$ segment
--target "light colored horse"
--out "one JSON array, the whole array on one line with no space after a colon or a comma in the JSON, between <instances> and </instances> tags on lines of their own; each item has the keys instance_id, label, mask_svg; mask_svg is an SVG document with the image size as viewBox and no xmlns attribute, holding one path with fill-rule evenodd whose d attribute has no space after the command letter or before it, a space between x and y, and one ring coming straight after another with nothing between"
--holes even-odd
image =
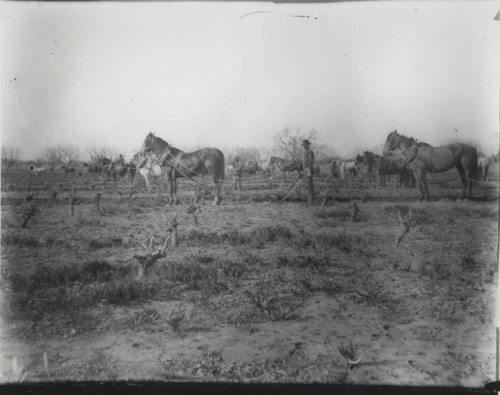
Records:
<instances>
[{"instance_id":1,"label":"light colored horse","mask_svg":"<svg viewBox=\"0 0 500 395\"><path fill-rule=\"evenodd\" d=\"M46 172L46 168L42 167L36 167L37 166L33 165L34 164L30 165L30 171L36 176L34 177L38 177L38 174Z\"/></svg>"},{"instance_id":2,"label":"light colored horse","mask_svg":"<svg viewBox=\"0 0 500 395\"><path fill-rule=\"evenodd\" d=\"M348 175L352 175L354 179L359 177L359 171L358 164L355 160L351 160L349 161L342 161L340 165L340 177L341 181L346 179Z\"/></svg>"}]
</instances>

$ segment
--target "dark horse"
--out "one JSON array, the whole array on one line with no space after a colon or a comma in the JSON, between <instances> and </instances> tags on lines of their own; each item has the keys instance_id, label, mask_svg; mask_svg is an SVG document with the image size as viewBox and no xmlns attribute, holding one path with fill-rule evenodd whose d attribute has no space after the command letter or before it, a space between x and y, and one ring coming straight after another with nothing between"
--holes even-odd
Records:
<instances>
[{"instance_id":1,"label":"dark horse","mask_svg":"<svg viewBox=\"0 0 500 395\"><path fill-rule=\"evenodd\" d=\"M420 143L413 139L399 134L395 131L388 135L387 139L384 146L384 154L399 148L403 151L405 157L408 164L407 168L414 173L420 193L420 200L430 198L427 185L426 176L427 172L438 173L446 171L455 167L458 171L462 182L462 199L466 197L472 198L472 181L477 174L478 164L478 157L477 150L470 145L462 143L455 143L443 146L433 147L425 143Z\"/></svg>"},{"instance_id":2,"label":"dark horse","mask_svg":"<svg viewBox=\"0 0 500 395\"><path fill-rule=\"evenodd\" d=\"M174 204L179 202L176 195L177 189L176 178L190 178L201 175L211 174L216 187L216 195L214 204L218 205L222 199L221 194L222 185L224 178L224 170L225 162L224 155L219 149L213 148L205 148L192 152L186 153L172 146L152 133L149 133L144 141L141 151L143 155L154 153L158 156L157 162L161 167L166 175L170 194L170 204Z\"/></svg>"}]
</instances>

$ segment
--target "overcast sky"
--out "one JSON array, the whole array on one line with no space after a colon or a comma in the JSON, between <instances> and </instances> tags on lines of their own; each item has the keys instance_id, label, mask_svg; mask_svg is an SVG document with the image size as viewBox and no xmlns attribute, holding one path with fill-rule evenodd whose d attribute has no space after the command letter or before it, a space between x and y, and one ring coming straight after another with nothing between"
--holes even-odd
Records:
<instances>
[{"instance_id":1,"label":"overcast sky","mask_svg":"<svg viewBox=\"0 0 500 395\"><path fill-rule=\"evenodd\" d=\"M84 153L88 146L110 146L127 155L139 148L150 130L182 150L206 145L229 150L236 147L272 147L273 135L285 127L318 130L323 142L344 157L383 144L389 132L397 129L401 133L435 145L458 139L475 141L487 150L498 149L499 117L499 89L500 21L493 21L500 8L499 1L360 2L309 4L238 3L67 3L2 2L1 9L1 145L20 147L24 159L35 159L48 147L74 144Z\"/></svg>"}]
</instances>

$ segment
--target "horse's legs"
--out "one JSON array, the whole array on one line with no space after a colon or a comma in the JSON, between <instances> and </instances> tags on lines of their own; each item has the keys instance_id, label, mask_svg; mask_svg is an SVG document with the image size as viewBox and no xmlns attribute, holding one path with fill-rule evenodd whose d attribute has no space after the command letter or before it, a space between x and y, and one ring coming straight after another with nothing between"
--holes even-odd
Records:
<instances>
[{"instance_id":1,"label":"horse's legs","mask_svg":"<svg viewBox=\"0 0 500 395\"><path fill-rule=\"evenodd\" d=\"M168 174L167 177L168 186L169 192L170 202L169 200L169 205L171 205L175 204L174 196L175 192L174 193L175 183L175 179L171 176L173 175Z\"/></svg>"},{"instance_id":2,"label":"horse's legs","mask_svg":"<svg viewBox=\"0 0 500 395\"><path fill-rule=\"evenodd\" d=\"M466 173L462 165L457 165L457 169L459 173L462 185L462 199L466 199L465 198L468 192L469 198L471 195L471 185L470 180L468 183L468 177L467 179Z\"/></svg>"},{"instance_id":3,"label":"horse's legs","mask_svg":"<svg viewBox=\"0 0 500 395\"><path fill-rule=\"evenodd\" d=\"M221 194L222 180L213 179L216 187L216 194L215 199L213 205L219 205L222 199Z\"/></svg>"},{"instance_id":4,"label":"horse's legs","mask_svg":"<svg viewBox=\"0 0 500 395\"><path fill-rule=\"evenodd\" d=\"M173 179L173 193L174 201L173 199L174 204L179 204L180 202L180 201L177 196L177 180L174 176Z\"/></svg>"},{"instance_id":5,"label":"horse's legs","mask_svg":"<svg viewBox=\"0 0 500 395\"><path fill-rule=\"evenodd\" d=\"M425 194L425 198L426 200L430 200L430 194L428 188L426 174L425 170L422 171L421 180L424 190Z\"/></svg>"},{"instance_id":6,"label":"horse's legs","mask_svg":"<svg viewBox=\"0 0 500 395\"><path fill-rule=\"evenodd\" d=\"M488 174L489 169L489 165L485 165L484 167L483 174L483 181L489 181Z\"/></svg>"},{"instance_id":7,"label":"horse's legs","mask_svg":"<svg viewBox=\"0 0 500 395\"><path fill-rule=\"evenodd\" d=\"M415 175L417 187L418 187L420 195L419 200L421 201L424 199L425 195L424 183L423 178L423 172L420 170L416 171L415 171L414 175Z\"/></svg>"}]
</instances>

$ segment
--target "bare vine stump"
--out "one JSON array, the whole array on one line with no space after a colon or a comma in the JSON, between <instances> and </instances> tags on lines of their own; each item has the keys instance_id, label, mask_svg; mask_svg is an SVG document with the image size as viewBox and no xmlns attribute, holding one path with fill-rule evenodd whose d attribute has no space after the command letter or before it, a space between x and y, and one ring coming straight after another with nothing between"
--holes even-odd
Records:
<instances>
[{"instance_id":1,"label":"bare vine stump","mask_svg":"<svg viewBox=\"0 0 500 395\"><path fill-rule=\"evenodd\" d=\"M395 246L397 247L402 240L405 235L416 225L417 221L411 209L409 209L407 214L403 218L400 211L398 211L398 217L400 224L402 228L402 231L400 235L396 237L395 242Z\"/></svg>"},{"instance_id":2,"label":"bare vine stump","mask_svg":"<svg viewBox=\"0 0 500 395\"><path fill-rule=\"evenodd\" d=\"M145 255L134 254L134 259L136 259L139 263L138 278L141 279L147 276L149 268L159 259L166 256L166 251L168 242L171 237L172 236L168 236L165 240L164 245L154 252L152 251L153 245L154 237L151 237L149 245L143 245L147 252L147 254Z\"/></svg>"},{"instance_id":3,"label":"bare vine stump","mask_svg":"<svg viewBox=\"0 0 500 395\"><path fill-rule=\"evenodd\" d=\"M100 201L102 194L103 193L96 193L96 195L94 199L94 201L96 209L97 212L100 213Z\"/></svg>"},{"instance_id":4,"label":"bare vine stump","mask_svg":"<svg viewBox=\"0 0 500 395\"><path fill-rule=\"evenodd\" d=\"M178 244L178 227L179 223L177 221L175 217L172 221L171 225L172 229L171 245L173 246L177 246Z\"/></svg>"},{"instance_id":5,"label":"bare vine stump","mask_svg":"<svg viewBox=\"0 0 500 395\"><path fill-rule=\"evenodd\" d=\"M352 205L351 222L353 222L357 221L358 218L357 218L359 211L359 209L356 202L353 202Z\"/></svg>"},{"instance_id":6,"label":"bare vine stump","mask_svg":"<svg viewBox=\"0 0 500 395\"><path fill-rule=\"evenodd\" d=\"M20 215L21 215L23 219L21 225L22 228L26 228L30 219L35 217L39 212L40 211L34 199L35 198L28 199L27 197L25 200L25 205Z\"/></svg>"}]
</instances>

